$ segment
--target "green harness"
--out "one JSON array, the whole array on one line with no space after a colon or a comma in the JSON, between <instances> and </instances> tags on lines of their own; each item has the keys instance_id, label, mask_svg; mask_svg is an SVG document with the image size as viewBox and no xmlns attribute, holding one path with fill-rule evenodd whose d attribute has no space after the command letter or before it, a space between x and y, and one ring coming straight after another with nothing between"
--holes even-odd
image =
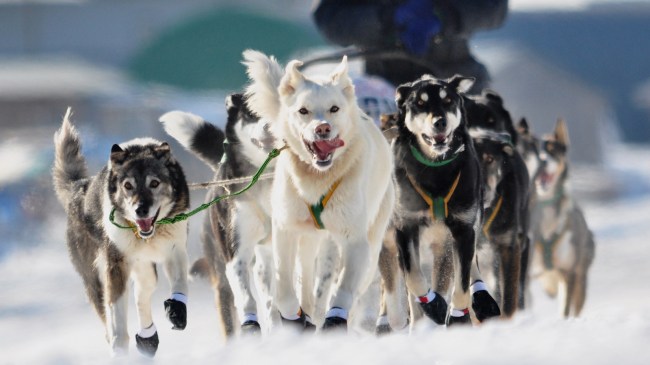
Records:
<instances>
[{"instance_id":1,"label":"green harness","mask_svg":"<svg viewBox=\"0 0 650 365\"><path fill-rule=\"evenodd\" d=\"M563 229L554 233L549 239L544 239L540 237L535 244L541 250L544 266L548 270L553 269L553 253L557 244L568 230L569 225L567 220ZM561 203L559 203L564 197L564 189L561 185L550 199L542 200L538 200L537 204L542 207L546 207L557 204L556 209L558 215L561 208Z\"/></svg>"},{"instance_id":2,"label":"green harness","mask_svg":"<svg viewBox=\"0 0 650 365\"><path fill-rule=\"evenodd\" d=\"M409 181L416 191L429 206L431 215L433 220L441 220L447 218L448 214L448 203L455 191L459 182L461 173L459 172L448 193L443 197L434 197L420 186L419 185L412 176L407 174ZM432 161L426 158L417 148L410 144L410 151L417 161L426 166L431 167L439 167L447 165L454 161L458 156L458 152L448 159L440 161Z\"/></svg>"},{"instance_id":3,"label":"green harness","mask_svg":"<svg viewBox=\"0 0 650 365\"><path fill-rule=\"evenodd\" d=\"M334 192L340 184L341 180L337 180L328 190L328 192L321 197L318 203L311 205L307 205L308 208L315 226L318 229L326 229L321 219L321 215L327 204Z\"/></svg>"},{"instance_id":4,"label":"green harness","mask_svg":"<svg viewBox=\"0 0 650 365\"><path fill-rule=\"evenodd\" d=\"M437 167L444 166L454 161L458 156L458 152L448 159L440 161L432 161L427 158L414 146L410 144L410 149L412 154L416 159L419 162L429 167Z\"/></svg>"}]
</instances>

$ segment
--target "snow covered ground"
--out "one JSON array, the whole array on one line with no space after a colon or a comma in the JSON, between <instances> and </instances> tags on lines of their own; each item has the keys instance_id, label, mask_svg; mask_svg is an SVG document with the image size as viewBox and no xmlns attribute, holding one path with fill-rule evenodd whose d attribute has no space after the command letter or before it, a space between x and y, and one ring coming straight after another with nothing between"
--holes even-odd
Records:
<instances>
[{"instance_id":1,"label":"snow covered ground","mask_svg":"<svg viewBox=\"0 0 650 365\"><path fill-rule=\"evenodd\" d=\"M650 190L640 189L619 199L605 202L583 202L588 221L596 236L597 253L591 272L587 302L582 318L562 321L559 317L556 302L544 296L537 284L533 283L533 307L509 321L487 323L479 327L446 329L422 324L411 335L401 334L378 338L368 335L351 335L344 337L298 337L284 332L258 340L239 340L226 344L220 334L211 290L206 282L194 281L191 286L187 329L182 332L172 331L164 317L163 304L168 288L163 276L154 299L154 315L161 342L155 363L283 364L322 363L406 364L413 363L446 364L650 364L650 352L645 348L650 340L650 308L647 285L650 281L647 240L650 229ZM132 342L130 355L124 359L110 359L102 325L88 304L80 280L69 261L65 247L63 219L54 212L48 212L51 219L40 226L28 227L35 241L9 250L0 259L0 339L0 364L103 364L124 363L147 364L153 362L139 355ZM644 148L622 147L617 149L612 161L613 173L625 177L627 186L650 186L650 151ZM199 253L196 237L199 217L192 221L191 260L195 259ZM130 305L130 335L137 331L135 311Z\"/></svg>"}]
</instances>

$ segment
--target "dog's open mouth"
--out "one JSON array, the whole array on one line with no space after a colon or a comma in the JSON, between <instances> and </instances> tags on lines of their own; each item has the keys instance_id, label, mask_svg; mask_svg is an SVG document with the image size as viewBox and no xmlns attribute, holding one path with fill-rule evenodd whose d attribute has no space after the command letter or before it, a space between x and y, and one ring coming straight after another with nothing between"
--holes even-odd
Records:
<instances>
[{"instance_id":1,"label":"dog's open mouth","mask_svg":"<svg viewBox=\"0 0 650 365\"><path fill-rule=\"evenodd\" d=\"M312 154L314 161L320 166L326 166L331 163L333 154L336 149L344 146L344 141L338 137L328 140L321 140L310 142L303 140L306 147Z\"/></svg>"},{"instance_id":2,"label":"dog's open mouth","mask_svg":"<svg viewBox=\"0 0 650 365\"><path fill-rule=\"evenodd\" d=\"M138 228L138 234L143 238L148 238L152 236L154 232L155 228L155 224L157 217L159 213L159 209L154 216L149 218L143 219L137 219L135 222Z\"/></svg>"},{"instance_id":3,"label":"dog's open mouth","mask_svg":"<svg viewBox=\"0 0 650 365\"><path fill-rule=\"evenodd\" d=\"M445 134L436 134L432 137L422 133L421 136L424 142L428 145L434 147L441 147L447 144L448 140L448 136Z\"/></svg>"},{"instance_id":4,"label":"dog's open mouth","mask_svg":"<svg viewBox=\"0 0 650 365\"><path fill-rule=\"evenodd\" d=\"M550 186L554 179L554 174L549 173L545 171L543 171L539 174L538 181L542 188L546 189Z\"/></svg>"}]
</instances>

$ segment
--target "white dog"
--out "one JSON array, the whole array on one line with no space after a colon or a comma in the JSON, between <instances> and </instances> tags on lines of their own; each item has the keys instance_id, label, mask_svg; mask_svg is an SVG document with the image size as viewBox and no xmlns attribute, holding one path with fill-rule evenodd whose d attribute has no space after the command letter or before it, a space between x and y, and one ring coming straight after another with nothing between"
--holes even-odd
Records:
<instances>
[{"instance_id":1,"label":"white dog","mask_svg":"<svg viewBox=\"0 0 650 365\"><path fill-rule=\"evenodd\" d=\"M276 60L256 51L249 50L243 53L251 83L246 90L250 109L263 118L271 120L271 130L277 140L289 146L277 159L272 196L272 240L276 268L274 301L285 322L305 326L306 315L301 309L293 283L293 279L298 241L302 245L315 245L331 240L337 244L341 253L340 271L330 298L323 329L347 328L348 313L354 302L370 283L376 272L382 242L394 205L394 189L391 177L393 162L389 145L371 119L365 115L357 105L353 85L348 75L346 57L329 76L307 78L299 69L302 63L296 60L289 62L283 74L279 74Z\"/></svg>"}]
</instances>

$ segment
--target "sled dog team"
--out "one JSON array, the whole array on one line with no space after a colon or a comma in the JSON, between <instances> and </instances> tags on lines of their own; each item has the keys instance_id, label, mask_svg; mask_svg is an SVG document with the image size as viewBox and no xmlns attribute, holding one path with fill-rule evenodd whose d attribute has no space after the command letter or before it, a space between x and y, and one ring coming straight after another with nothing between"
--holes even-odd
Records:
<instances>
[{"instance_id":1,"label":"sled dog team","mask_svg":"<svg viewBox=\"0 0 650 365\"><path fill-rule=\"evenodd\" d=\"M260 180L244 193L208 206L201 235L204 256L191 267L210 278L225 336L262 333L282 327L304 332L345 332L353 322L381 333L403 330L423 316L440 325L452 326L482 322L493 317L509 317L526 306L528 278L539 278L548 294L560 297L562 315L579 315L584 303L588 269L594 257L594 242L581 212L568 190L568 129L560 120L552 134L537 139L524 119L515 126L499 95L489 89L477 96L466 95L474 80L459 75L445 81L428 75L396 88L397 114L386 117L381 129L359 108L345 58L329 75L305 75L296 59L283 67L273 58L251 49L243 54L250 82L243 92L226 98L227 120L223 131L197 115L173 110L159 118L166 132L213 169L215 180L240 180L228 185L211 187L206 202L243 189L249 182L240 182L268 164L273 180ZM163 268L172 288L163 308L174 329L183 330L187 322L188 287L187 220L182 215L190 210L188 186L182 169L167 143L144 137L113 145L107 165L95 176L88 174L78 131L71 123L72 113L69 108L55 137L54 187L68 215L67 243L72 263L82 278L89 300L105 325L106 337L114 355L128 351L128 286L132 280L140 330L135 335L137 350L148 356L155 355L159 341L151 310L151 296L157 284L157 263ZM279 155L269 163L266 159L272 149Z\"/></svg>"}]
</instances>

